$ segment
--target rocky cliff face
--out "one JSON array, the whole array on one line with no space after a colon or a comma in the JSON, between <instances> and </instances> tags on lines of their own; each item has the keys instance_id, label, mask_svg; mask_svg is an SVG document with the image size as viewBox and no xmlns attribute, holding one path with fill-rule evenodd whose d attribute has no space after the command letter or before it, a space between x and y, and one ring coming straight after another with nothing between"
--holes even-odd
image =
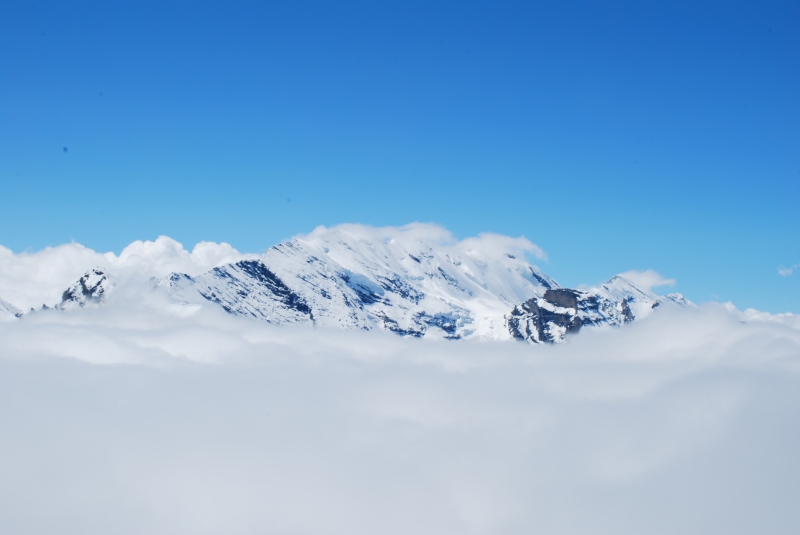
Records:
<instances>
[{"instance_id":1,"label":"rocky cliff face","mask_svg":"<svg viewBox=\"0 0 800 535\"><path fill-rule=\"evenodd\" d=\"M507 319L510 336L516 339L537 343L556 343L564 341L567 335L579 332L582 327L604 325L619 326L647 316L663 302L670 302L685 306L689 303L679 294L671 294L664 297L642 290L621 276L616 276L603 285L582 291L562 288L549 290L541 297L535 297L514 307Z\"/></svg>"},{"instance_id":2,"label":"rocky cliff face","mask_svg":"<svg viewBox=\"0 0 800 535\"><path fill-rule=\"evenodd\" d=\"M612 301L571 289L547 290L543 297L531 299L514 307L507 319L510 334L513 338L535 342L562 342L566 335L576 333L584 326L604 324L619 325L635 320L626 298L619 302Z\"/></svg>"}]
</instances>

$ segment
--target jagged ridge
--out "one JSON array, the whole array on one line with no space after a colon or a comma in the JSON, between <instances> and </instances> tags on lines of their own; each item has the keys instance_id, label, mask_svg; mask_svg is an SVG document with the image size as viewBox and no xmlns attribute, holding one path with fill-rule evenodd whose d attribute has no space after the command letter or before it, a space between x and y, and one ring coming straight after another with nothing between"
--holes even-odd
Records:
<instances>
[{"instance_id":1,"label":"jagged ridge","mask_svg":"<svg viewBox=\"0 0 800 535\"><path fill-rule=\"evenodd\" d=\"M388 239L367 235L344 228L316 232L304 239L296 238L270 248L258 262L232 264L215 269L194 278L174 273L161 282L180 303L200 303L203 299L217 303L231 313L255 317L278 324L303 323L370 330L377 328L415 337L434 335L453 339L473 336L508 337L504 316L514 305L558 285L535 267L511 254L487 254L479 250L464 251L452 246L433 246L418 236L401 236Z\"/></svg>"},{"instance_id":2,"label":"jagged ridge","mask_svg":"<svg viewBox=\"0 0 800 535\"><path fill-rule=\"evenodd\" d=\"M433 246L420 239L381 239L340 228L317 232L303 239L296 238L270 248L259 261L247 261L216 268L196 278L174 273L161 282L178 302L197 304L205 300L217 303L230 313L258 318L277 324L309 323L367 330L377 328L413 337L434 336L455 339L471 337L523 339L534 343L563 341L565 336L589 325L620 325L646 315L664 299L639 288L619 275L600 287L582 291L563 288L537 268L512 254Z\"/></svg>"},{"instance_id":3,"label":"jagged ridge","mask_svg":"<svg viewBox=\"0 0 800 535\"><path fill-rule=\"evenodd\" d=\"M286 241L269 249L259 260L245 260L217 267L196 276L175 272L154 283L178 304L195 306L211 302L231 314L258 319L279 325L306 324L368 330L379 329L415 337L518 339L534 343L558 343L584 327L602 325L620 326L646 316L664 301L688 304L678 293L663 297L642 289L621 275L598 287L581 290L564 288L524 259L525 240L521 252L514 248L515 241L504 237L485 236L457 243L429 242L424 232L397 232L381 235L380 230L354 226L342 226L331 229L322 228L307 236ZM105 270L99 267L89 271L65 291L57 308L64 310L104 302L114 285Z\"/></svg>"}]
</instances>

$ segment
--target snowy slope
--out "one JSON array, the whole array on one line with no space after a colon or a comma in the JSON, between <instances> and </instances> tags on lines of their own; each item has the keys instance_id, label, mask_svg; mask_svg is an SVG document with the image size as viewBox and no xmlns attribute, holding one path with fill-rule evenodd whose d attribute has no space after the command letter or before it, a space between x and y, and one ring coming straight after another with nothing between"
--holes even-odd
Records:
<instances>
[{"instance_id":1,"label":"snowy slope","mask_svg":"<svg viewBox=\"0 0 800 535\"><path fill-rule=\"evenodd\" d=\"M17 319L23 315L21 311L11 304L1 298L0 299L0 321L11 321Z\"/></svg>"},{"instance_id":2,"label":"snowy slope","mask_svg":"<svg viewBox=\"0 0 800 535\"><path fill-rule=\"evenodd\" d=\"M558 287L557 283L525 260L525 252L534 249L530 242L497 236L485 236L460 242L447 239L438 227L420 225L396 229L378 229L349 225L329 229L321 228L309 235L292 239L270 248L258 262L241 262L217 268L197 277L172 274L159 284L169 289L177 302L200 303L206 300L220 304L229 312L263 319L277 324L302 323L360 329L383 329L406 335L454 338L477 337L500 339L511 337L505 318L514 306Z\"/></svg>"},{"instance_id":3,"label":"snowy slope","mask_svg":"<svg viewBox=\"0 0 800 535\"><path fill-rule=\"evenodd\" d=\"M264 319L277 324L302 323L369 330L377 328L413 336L509 338L504 316L515 305L559 285L525 260L525 253L537 251L527 240L488 235L457 242L439 227L424 225L378 229L353 225L343 225L331 229L319 228L309 235L295 238L270 248L258 262L245 261L220 267L196 277L172 274L160 282L160 286L168 288L177 302L186 303L216 302L232 313Z\"/></svg>"},{"instance_id":4,"label":"snowy slope","mask_svg":"<svg viewBox=\"0 0 800 535\"><path fill-rule=\"evenodd\" d=\"M259 260L244 260L235 263L215 268L197 277L174 273L159 281L158 286L166 289L179 304L199 304L206 300L221 305L227 312L237 315L248 316L278 324L292 324L313 322L310 309L305 302L279 279Z\"/></svg>"},{"instance_id":5,"label":"snowy slope","mask_svg":"<svg viewBox=\"0 0 800 535\"><path fill-rule=\"evenodd\" d=\"M358 328L373 328L376 324L381 328L415 336L429 333L455 338L473 335L501 338L505 331L503 316L513 304L542 293L549 287L557 287L556 283L524 260L507 251L498 251L474 245L428 243L424 233L402 232L389 233L365 232L359 226L319 230L306 237L294 239L269 249L261 260L309 303L318 324Z\"/></svg>"}]
</instances>

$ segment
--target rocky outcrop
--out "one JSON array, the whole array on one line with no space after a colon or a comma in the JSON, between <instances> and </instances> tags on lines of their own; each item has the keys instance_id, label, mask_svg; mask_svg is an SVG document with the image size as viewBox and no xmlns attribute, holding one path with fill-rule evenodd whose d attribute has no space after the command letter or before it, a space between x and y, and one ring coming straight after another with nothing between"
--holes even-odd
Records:
<instances>
[{"instance_id":1,"label":"rocky outcrop","mask_svg":"<svg viewBox=\"0 0 800 535\"><path fill-rule=\"evenodd\" d=\"M562 343L568 335L578 333L583 327L601 325L620 326L648 315L663 302L669 302L684 306L691 305L681 294L672 294L662 297L636 287L633 283L621 276L615 276L603 285L585 290L578 290L562 288L547 290L543 296L532 298L519 305L515 306L506 319L509 332L512 338L533 343Z\"/></svg>"},{"instance_id":2,"label":"rocky outcrop","mask_svg":"<svg viewBox=\"0 0 800 535\"><path fill-rule=\"evenodd\" d=\"M626 298L617 303L601 297L572 289L547 290L542 298L533 298L515 307L507 319L510 336L516 339L537 343L551 343L562 342L567 335L577 333L583 326L603 324L619 325L635 320Z\"/></svg>"},{"instance_id":3,"label":"rocky outcrop","mask_svg":"<svg viewBox=\"0 0 800 535\"><path fill-rule=\"evenodd\" d=\"M82 277L66 290L63 292L61 301L56 307L62 310L83 307L89 304L98 304L104 301L108 294L113 289L113 283L107 274L105 269L97 267L86 272Z\"/></svg>"}]
</instances>

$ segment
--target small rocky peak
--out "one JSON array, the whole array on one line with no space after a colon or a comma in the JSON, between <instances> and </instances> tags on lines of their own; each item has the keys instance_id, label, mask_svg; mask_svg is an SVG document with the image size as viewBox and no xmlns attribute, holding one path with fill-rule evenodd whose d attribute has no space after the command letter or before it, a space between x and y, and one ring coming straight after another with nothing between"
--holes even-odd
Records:
<instances>
[{"instance_id":1,"label":"small rocky peak","mask_svg":"<svg viewBox=\"0 0 800 535\"><path fill-rule=\"evenodd\" d=\"M629 305L627 297L621 301L621 309L624 323L629 323L635 320L635 317ZM655 308L658 304L658 300L653 304L652 308Z\"/></svg>"},{"instance_id":2,"label":"small rocky peak","mask_svg":"<svg viewBox=\"0 0 800 535\"><path fill-rule=\"evenodd\" d=\"M60 309L65 309L77 307L83 307L90 303L98 303L102 302L113 287L113 283L104 269L99 266L88 271L62 294L62 298L61 302L57 307Z\"/></svg>"}]
</instances>

